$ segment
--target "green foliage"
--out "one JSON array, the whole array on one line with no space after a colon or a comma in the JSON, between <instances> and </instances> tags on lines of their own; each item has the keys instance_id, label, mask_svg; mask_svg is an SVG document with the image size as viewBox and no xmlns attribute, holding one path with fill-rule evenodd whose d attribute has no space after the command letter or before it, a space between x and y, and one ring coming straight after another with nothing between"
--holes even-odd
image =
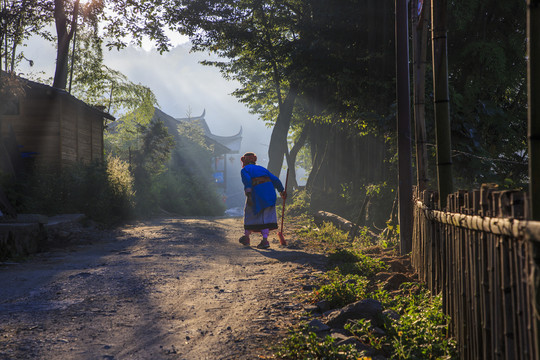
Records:
<instances>
[{"instance_id":1,"label":"green foliage","mask_svg":"<svg viewBox=\"0 0 540 360\"><path fill-rule=\"evenodd\" d=\"M155 100L154 94L141 88L140 98L132 99L135 101L139 100L138 106L133 109L109 126L109 130L104 133L104 143L106 152L114 154L124 159L128 160L131 155L131 151L136 150L141 146L141 139L142 133L149 125L152 119L155 110L154 106Z\"/></svg>"},{"instance_id":2,"label":"green foliage","mask_svg":"<svg viewBox=\"0 0 540 360\"><path fill-rule=\"evenodd\" d=\"M452 141L455 152L453 160L456 186L466 187L477 186L482 183L491 182L504 183L505 178L510 178L520 185L526 182L527 168L526 113L527 109L526 52L526 2L492 1L488 3L482 0L467 1L461 0L449 3L449 24L452 24L449 39L449 70L451 78Z\"/></svg>"},{"instance_id":3,"label":"green foliage","mask_svg":"<svg viewBox=\"0 0 540 360\"><path fill-rule=\"evenodd\" d=\"M454 340L447 337L448 327L448 319L442 312L441 296L433 296L423 287L416 284L402 284L402 294L392 297L388 292L381 290L370 293L366 291L367 279L356 275L343 275L338 271L331 271L322 276L327 283L313 293L313 300L318 301L324 299L330 302L332 308L345 305L362 299L371 298L381 301L383 308L393 310L400 316L398 321L386 316L378 326L384 331L375 331L370 320L361 319L345 325L345 329L363 343L374 349L387 358L396 359L457 359L457 348ZM276 354L287 359L302 359L314 354L318 355L312 359L331 358L337 354L341 356L357 356L352 358L357 359L360 354L353 348L345 348L336 346L330 338L323 339L318 338L315 333L304 327L292 333L283 343ZM352 258L350 254L343 256Z\"/></svg>"},{"instance_id":4,"label":"green foliage","mask_svg":"<svg viewBox=\"0 0 540 360\"><path fill-rule=\"evenodd\" d=\"M374 275L377 273L388 269L388 266L383 262L377 258L374 258L352 249L342 249L328 255L330 263L336 265L340 272L345 275L350 274L354 274L369 277Z\"/></svg>"},{"instance_id":5,"label":"green foliage","mask_svg":"<svg viewBox=\"0 0 540 360\"><path fill-rule=\"evenodd\" d=\"M359 320L353 325L347 325L348 330L362 343L371 347L381 355L389 359L457 359L457 349L455 341L447 336L448 330L448 317L442 313L441 297L430 294L423 285L412 283L403 284L398 293L385 291L379 284L370 283L374 275L387 269L386 263L362 253L355 245L345 241L338 247L334 247L328 257L330 270L320 276L316 288L307 298L312 302L327 300L332 308L341 307L356 301L366 299L374 299L380 301L383 309L395 311L400 317L398 321L385 316L376 324L383 332L374 330L373 324L365 320ZM308 358L310 351L317 351L318 358L332 358L336 353L340 356L365 359L353 348L339 348L331 341L318 338L314 332L309 333L307 328L303 327L291 333L278 350L277 354L292 359ZM297 232L303 238L307 246L322 247L316 243L326 244L338 230L327 224L319 230L306 225ZM378 241L394 241L389 238L385 240Z\"/></svg>"},{"instance_id":6,"label":"green foliage","mask_svg":"<svg viewBox=\"0 0 540 360\"><path fill-rule=\"evenodd\" d=\"M390 248L396 246L399 242L399 224L394 222L395 221L387 220L385 228L379 236L379 241L380 245L384 248Z\"/></svg>"},{"instance_id":7,"label":"green foliage","mask_svg":"<svg viewBox=\"0 0 540 360\"><path fill-rule=\"evenodd\" d=\"M387 296L380 296L384 308L393 308L400 316L399 320L386 319L383 328L385 335L375 334L372 330L372 326L369 320L359 320L351 325L346 325L347 329L361 341L376 349L381 351L395 359L457 359L456 346L455 342L447 337L448 325L448 318L444 316L441 310L442 305L441 296L431 296L425 288L409 291L407 295L397 298L397 300L389 301ZM405 289L409 286L413 290L416 285L404 284Z\"/></svg>"},{"instance_id":8,"label":"green foliage","mask_svg":"<svg viewBox=\"0 0 540 360\"><path fill-rule=\"evenodd\" d=\"M351 274L343 275L340 271L332 270L323 275L322 280L327 283L319 287L319 289L315 290L312 295L314 301L326 300L329 304L330 308L338 308L365 298L367 290L368 280L363 276Z\"/></svg>"},{"instance_id":9,"label":"green foliage","mask_svg":"<svg viewBox=\"0 0 540 360\"><path fill-rule=\"evenodd\" d=\"M124 132L123 136L129 138L128 133L134 134L137 124L147 125L153 114L154 106L157 106L157 100L154 94L148 87L131 82L124 74L103 64L103 40L99 37L97 28L81 28L77 34L76 51L73 60L73 83L72 94L87 103L104 109L111 114L117 117L123 117L123 121L115 131Z\"/></svg>"},{"instance_id":10,"label":"green foliage","mask_svg":"<svg viewBox=\"0 0 540 360\"><path fill-rule=\"evenodd\" d=\"M12 191L18 192L24 189L24 193L12 194L18 198L18 211L29 213L39 213L47 215L55 215L65 213L82 213L95 220L107 224L111 224L131 216L133 212L134 202L133 180L125 163L118 159L110 157L105 164L96 162L88 165L78 164L64 168L59 172L46 169L36 169L29 178Z\"/></svg>"},{"instance_id":11,"label":"green foliage","mask_svg":"<svg viewBox=\"0 0 540 360\"><path fill-rule=\"evenodd\" d=\"M346 182L341 173L321 168L320 160L333 161L338 158L331 149L343 150L347 145L343 137L379 130L381 134L388 130L389 117L385 117L391 104L395 99L394 72L393 47L393 4L374 1L359 6L358 1L349 0L336 3L289 0L281 2L265 1L228 0L210 4L206 0L180 1L182 6L170 16L186 35L190 36L194 50L214 52L224 60L204 62L219 68L226 78L238 80L240 87L233 93L264 121L275 125L270 148L270 163L278 169L285 150L275 143L285 141L290 129L297 133L309 126L311 159L307 159L303 151L300 158L306 169L315 168L310 174L323 178L322 183L330 177L335 178L332 184ZM315 134L321 122L331 126L339 122L345 135L338 140L330 138L325 128L321 137ZM337 144L327 149L314 148L315 143L324 148L329 144ZM293 98L292 104L286 101ZM292 108L293 116L289 116Z\"/></svg>"},{"instance_id":12,"label":"green foliage","mask_svg":"<svg viewBox=\"0 0 540 360\"><path fill-rule=\"evenodd\" d=\"M177 124L176 119L170 124L170 119L151 106L151 100L136 110L116 122L107 136L107 150L130 162L135 184L138 214L149 215L161 209L178 215L222 215L225 209L223 202L219 196L212 177L211 164L213 153L213 146L207 142L202 129L198 124L185 122Z\"/></svg>"},{"instance_id":13,"label":"green foliage","mask_svg":"<svg viewBox=\"0 0 540 360\"><path fill-rule=\"evenodd\" d=\"M174 145L174 141L161 121L153 121L146 127L141 127L140 131L141 135L141 147L133 152L132 170L135 182L135 188L137 195L137 207L140 213L145 215L149 215L159 207L155 194L154 185L158 175L165 171L166 165L170 158L171 151Z\"/></svg>"},{"instance_id":14,"label":"green foliage","mask_svg":"<svg viewBox=\"0 0 540 360\"><path fill-rule=\"evenodd\" d=\"M27 60L32 67L33 61L25 58L24 54L20 49L26 40L35 35L41 36L47 39L51 39L51 35L46 29L45 25L51 20L46 17L49 10L48 6L43 2L32 0L26 1L2 1L0 4L0 16L1 20L0 31L0 68L10 73L17 73L16 68L21 61Z\"/></svg>"},{"instance_id":15,"label":"green foliage","mask_svg":"<svg viewBox=\"0 0 540 360\"><path fill-rule=\"evenodd\" d=\"M111 206L118 207L118 212L117 216L122 219L128 218L132 208L134 208L135 200L134 179L129 169L129 165L120 159L113 156L109 156L106 163L107 167L108 183L112 191L113 198Z\"/></svg>"},{"instance_id":16,"label":"green foliage","mask_svg":"<svg viewBox=\"0 0 540 360\"><path fill-rule=\"evenodd\" d=\"M276 354L280 359L293 360L317 360L321 359L334 360L356 360L363 359L353 345L345 345L337 346L334 344L335 340L329 336L325 337L324 339L320 339L314 332L310 332L307 327L297 332L292 332L284 341L280 346Z\"/></svg>"},{"instance_id":17,"label":"green foliage","mask_svg":"<svg viewBox=\"0 0 540 360\"><path fill-rule=\"evenodd\" d=\"M304 189L295 191L292 195L292 197L290 193L287 200L292 199L292 204L287 204L286 206L287 215L292 216L298 216L304 214L308 214L310 210L310 193Z\"/></svg>"}]
</instances>

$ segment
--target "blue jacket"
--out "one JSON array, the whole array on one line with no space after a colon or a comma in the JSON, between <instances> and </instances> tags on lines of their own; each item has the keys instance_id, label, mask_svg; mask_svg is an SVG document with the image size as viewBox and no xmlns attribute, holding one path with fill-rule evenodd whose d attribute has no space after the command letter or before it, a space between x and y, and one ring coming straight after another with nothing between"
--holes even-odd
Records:
<instances>
[{"instance_id":1,"label":"blue jacket","mask_svg":"<svg viewBox=\"0 0 540 360\"><path fill-rule=\"evenodd\" d=\"M259 165L249 164L242 168L241 175L245 190L251 189L253 204L253 208L255 215L263 209L271 206L275 206L277 197L275 190L276 189L280 192L284 191L284 188L280 179L265 168Z\"/></svg>"}]
</instances>

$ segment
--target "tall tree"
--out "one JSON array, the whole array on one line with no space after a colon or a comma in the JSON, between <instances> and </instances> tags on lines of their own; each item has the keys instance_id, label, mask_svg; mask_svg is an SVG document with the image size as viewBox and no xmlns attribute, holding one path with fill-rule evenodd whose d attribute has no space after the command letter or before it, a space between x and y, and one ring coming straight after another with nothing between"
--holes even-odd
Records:
<instances>
[{"instance_id":1,"label":"tall tree","mask_svg":"<svg viewBox=\"0 0 540 360\"><path fill-rule=\"evenodd\" d=\"M181 1L181 10L171 14L171 21L178 24L179 30L191 36L194 50L211 50L226 60L205 62L205 64L218 66L225 76L239 81L242 87L234 93L255 112L259 113L264 120L274 124L269 149L269 170L277 174L280 172L284 156L287 151L287 136L289 131L294 103L299 92L298 75L295 69L295 57L291 56L299 46L299 35L295 26L302 14L302 2L294 0L284 1L264 1L230 0L217 2L204 0Z\"/></svg>"},{"instance_id":2,"label":"tall tree","mask_svg":"<svg viewBox=\"0 0 540 360\"><path fill-rule=\"evenodd\" d=\"M60 89L66 89L68 74L68 61L69 47L77 28L77 22L79 11L79 0L76 0L73 6L71 21L69 21L66 12L66 1L62 0L55 0L54 14L57 36L57 49L56 68L54 77L53 86Z\"/></svg>"}]
</instances>

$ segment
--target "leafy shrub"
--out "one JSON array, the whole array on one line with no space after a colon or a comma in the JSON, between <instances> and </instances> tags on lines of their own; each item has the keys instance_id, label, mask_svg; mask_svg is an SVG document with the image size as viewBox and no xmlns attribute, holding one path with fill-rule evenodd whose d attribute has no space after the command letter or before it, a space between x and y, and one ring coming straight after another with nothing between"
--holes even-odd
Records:
<instances>
[{"instance_id":1,"label":"leafy shrub","mask_svg":"<svg viewBox=\"0 0 540 360\"><path fill-rule=\"evenodd\" d=\"M311 196L306 189L295 191L292 195L292 202L289 206L288 204L286 209L289 216L298 216L309 213L310 204Z\"/></svg>"},{"instance_id":2,"label":"leafy shrub","mask_svg":"<svg viewBox=\"0 0 540 360\"><path fill-rule=\"evenodd\" d=\"M128 217L132 214L134 203L134 194L132 186L132 178L127 165L118 159L110 157L106 163L95 162L87 165L79 163L66 167L59 171L40 168L34 170L31 176L24 180L21 188L25 191L19 196L21 200L18 208L19 212L38 213L51 216L63 213L82 213L95 220L106 224L110 224Z\"/></svg>"},{"instance_id":3,"label":"leafy shrub","mask_svg":"<svg viewBox=\"0 0 540 360\"><path fill-rule=\"evenodd\" d=\"M280 346L276 354L280 359L295 360L315 360L319 359L336 360L354 360L363 359L353 345L344 345L338 346L334 344L334 339L328 336L323 339L318 338L316 334L305 328L298 332L292 332L283 342Z\"/></svg>"},{"instance_id":4,"label":"leafy shrub","mask_svg":"<svg viewBox=\"0 0 540 360\"><path fill-rule=\"evenodd\" d=\"M399 234L400 230L399 228L399 224L392 221L388 220L385 228L379 236L379 244L384 248L388 248L393 247L399 244Z\"/></svg>"},{"instance_id":5,"label":"leafy shrub","mask_svg":"<svg viewBox=\"0 0 540 360\"><path fill-rule=\"evenodd\" d=\"M431 297L429 291L415 284L404 284L405 288L409 287L409 292L404 296L390 298L386 292L381 291L376 295L382 303L384 308L391 308L401 315L399 321L386 319L383 328L385 335L375 334L369 320L360 320L352 324L346 325L347 330L349 331L363 342L376 349L383 351L386 355L396 359L456 359L456 345L454 341L446 336L448 328L448 319L442 312L442 301L440 295Z\"/></svg>"},{"instance_id":6,"label":"leafy shrub","mask_svg":"<svg viewBox=\"0 0 540 360\"><path fill-rule=\"evenodd\" d=\"M313 292L313 300L317 301L326 300L331 308L338 308L365 298L367 287L369 281L364 277L352 274L343 275L338 271L334 270L326 273L323 278L326 283Z\"/></svg>"}]
</instances>

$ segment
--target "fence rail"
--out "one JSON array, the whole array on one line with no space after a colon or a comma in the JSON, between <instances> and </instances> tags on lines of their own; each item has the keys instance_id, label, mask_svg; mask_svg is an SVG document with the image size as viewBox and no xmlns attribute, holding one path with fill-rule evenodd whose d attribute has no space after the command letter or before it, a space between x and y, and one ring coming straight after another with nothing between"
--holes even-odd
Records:
<instances>
[{"instance_id":1,"label":"fence rail","mask_svg":"<svg viewBox=\"0 0 540 360\"><path fill-rule=\"evenodd\" d=\"M460 191L448 196L447 211L436 210L437 193L425 191L415 202L412 258L412 262L420 277L433 293L443 293L443 311L451 317L450 334L458 340L460 359L538 359L540 354L536 324L539 315L535 312L535 288L533 283L538 273L538 264L533 256L540 240L540 222L526 221L526 195L521 191L498 191L492 187L484 186L471 192Z\"/></svg>"}]
</instances>

